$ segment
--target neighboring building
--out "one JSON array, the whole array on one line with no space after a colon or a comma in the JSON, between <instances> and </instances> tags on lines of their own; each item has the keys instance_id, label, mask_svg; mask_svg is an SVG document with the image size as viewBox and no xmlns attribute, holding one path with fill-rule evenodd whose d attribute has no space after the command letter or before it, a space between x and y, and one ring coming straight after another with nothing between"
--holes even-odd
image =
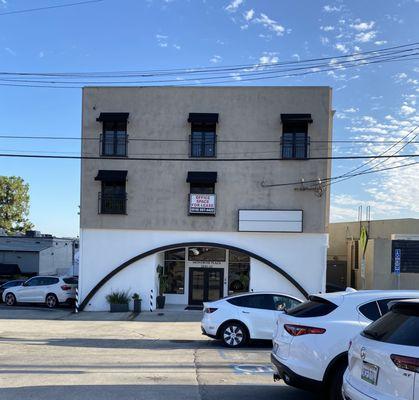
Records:
<instances>
[{"instance_id":1,"label":"neighboring building","mask_svg":"<svg viewBox=\"0 0 419 400\"><path fill-rule=\"evenodd\" d=\"M29 231L23 236L0 236L0 276L2 271L1 265L16 265L22 274L27 276L36 275L55 275L72 274L73 260L75 250L78 246L78 240L66 238L57 238L50 235L43 235L36 231Z\"/></svg>"},{"instance_id":2,"label":"neighboring building","mask_svg":"<svg viewBox=\"0 0 419 400\"><path fill-rule=\"evenodd\" d=\"M327 282L336 285L353 287L361 290L365 285L366 289L415 289L419 289L419 219L390 219L388 220L378 220L370 221L333 223L329 225L329 240L328 261ZM365 255L365 262L366 270L364 286L361 275L362 247L359 242L361 227L366 227L368 234L368 240ZM398 278L394 272L395 256L397 251L400 255L400 277Z\"/></svg>"},{"instance_id":3,"label":"neighboring building","mask_svg":"<svg viewBox=\"0 0 419 400\"><path fill-rule=\"evenodd\" d=\"M88 87L83 89L82 154L81 176L80 297L86 310L108 310L105 297L110 291L119 289L139 292L147 308L151 289L156 297L158 289L156 268L163 265L168 280L166 304L198 305L239 291L277 290L301 296L324 290L328 241L329 193L317 180L330 177L330 160L317 158L331 156L331 89L327 87ZM267 188L267 184L299 182L303 179L309 183ZM237 157L243 161L220 161ZM152 157L158 161L140 160ZM247 161L252 158L262 159L258 161Z\"/></svg>"}]
</instances>

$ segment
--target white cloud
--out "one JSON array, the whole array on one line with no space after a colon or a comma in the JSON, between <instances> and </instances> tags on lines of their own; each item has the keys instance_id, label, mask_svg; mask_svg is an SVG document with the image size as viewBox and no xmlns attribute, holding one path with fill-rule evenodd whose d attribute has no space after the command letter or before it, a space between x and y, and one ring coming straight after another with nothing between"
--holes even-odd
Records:
<instances>
[{"instance_id":1,"label":"white cloud","mask_svg":"<svg viewBox=\"0 0 419 400\"><path fill-rule=\"evenodd\" d=\"M232 2L225 7L225 10L229 12L233 12L233 13L237 11L240 6L243 2L243 0L233 0Z\"/></svg>"},{"instance_id":2,"label":"white cloud","mask_svg":"<svg viewBox=\"0 0 419 400\"><path fill-rule=\"evenodd\" d=\"M324 11L329 13L332 12L338 12L342 10L342 6L335 6L329 5L325 5L323 8Z\"/></svg>"},{"instance_id":3,"label":"white cloud","mask_svg":"<svg viewBox=\"0 0 419 400\"><path fill-rule=\"evenodd\" d=\"M355 113L359 111L359 109L357 108L352 107L350 108L342 110L347 113Z\"/></svg>"},{"instance_id":4,"label":"white cloud","mask_svg":"<svg viewBox=\"0 0 419 400\"><path fill-rule=\"evenodd\" d=\"M380 41L375 41L374 44L377 45L383 45L387 43L387 41L385 40L378 40Z\"/></svg>"},{"instance_id":5,"label":"white cloud","mask_svg":"<svg viewBox=\"0 0 419 400\"><path fill-rule=\"evenodd\" d=\"M329 43L329 39L327 37L323 37L323 35L320 39L322 44L325 45L327 45Z\"/></svg>"},{"instance_id":6,"label":"white cloud","mask_svg":"<svg viewBox=\"0 0 419 400\"><path fill-rule=\"evenodd\" d=\"M16 52L12 49L8 47L6 47L3 49L11 55L14 56L16 56Z\"/></svg>"},{"instance_id":7,"label":"white cloud","mask_svg":"<svg viewBox=\"0 0 419 400\"><path fill-rule=\"evenodd\" d=\"M176 44L174 44L173 47L174 48L177 50L180 50L181 48L181 46Z\"/></svg>"},{"instance_id":8,"label":"white cloud","mask_svg":"<svg viewBox=\"0 0 419 400\"><path fill-rule=\"evenodd\" d=\"M38 54L39 59L40 58L44 58L45 54L44 55L44 51L40 51Z\"/></svg>"},{"instance_id":9,"label":"white cloud","mask_svg":"<svg viewBox=\"0 0 419 400\"><path fill-rule=\"evenodd\" d=\"M374 21L370 21L368 22L360 22L353 24L350 25L350 27L358 31L364 31L372 29L374 27L375 23Z\"/></svg>"},{"instance_id":10,"label":"white cloud","mask_svg":"<svg viewBox=\"0 0 419 400\"><path fill-rule=\"evenodd\" d=\"M157 34L154 36L156 37L158 46L163 48L167 48L168 46L168 40L167 42L168 37L167 35Z\"/></svg>"},{"instance_id":11,"label":"white cloud","mask_svg":"<svg viewBox=\"0 0 419 400\"><path fill-rule=\"evenodd\" d=\"M272 56L264 55L259 58L259 64L264 65L264 64L268 64L277 63L279 60L280 59L276 56Z\"/></svg>"},{"instance_id":12,"label":"white cloud","mask_svg":"<svg viewBox=\"0 0 419 400\"><path fill-rule=\"evenodd\" d=\"M405 104L401 106L400 113L401 114L405 116L411 115L411 114L415 113L416 109L413 107L409 106L406 104Z\"/></svg>"},{"instance_id":13,"label":"white cloud","mask_svg":"<svg viewBox=\"0 0 419 400\"><path fill-rule=\"evenodd\" d=\"M326 32L333 31L335 29L334 26L321 26L320 28L321 30Z\"/></svg>"},{"instance_id":14,"label":"white cloud","mask_svg":"<svg viewBox=\"0 0 419 400\"><path fill-rule=\"evenodd\" d=\"M218 55L214 55L209 61L214 64L216 64L222 61L222 57Z\"/></svg>"},{"instance_id":15,"label":"white cloud","mask_svg":"<svg viewBox=\"0 0 419 400\"><path fill-rule=\"evenodd\" d=\"M256 18L253 19L254 22L262 25L266 28L273 32L278 36L282 36L285 32L285 28L276 21L270 18L265 14L261 12L260 17Z\"/></svg>"},{"instance_id":16,"label":"white cloud","mask_svg":"<svg viewBox=\"0 0 419 400\"><path fill-rule=\"evenodd\" d=\"M348 53L349 50L348 49L346 46L346 45L339 43L338 42L335 46L335 48L339 51L343 53Z\"/></svg>"},{"instance_id":17,"label":"white cloud","mask_svg":"<svg viewBox=\"0 0 419 400\"><path fill-rule=\"evenodd\" d=\"M242 80L240 73L230 73L230 75L234 80L238 81Z\"/></svg>"},{"instance_id":18,"label":"white cloud","mask_svg":"<svg viewBox=\"0 0 419 400\"><path fill-rule=\"evenodd\" d=\"M376 31L370 31L368 32L361 32L355 35L355 39L357 42L361 42L364 43L369 42L375 38L377 33Z\"/></svg>"},{"instance_id":19,"label":"white cloud","mask_svg":"<svg viewBox=\"0 0 419 400\"><path fill-rule=\"evenodd\" d=\"M249 9L251 10L246 11L244 15L244 17L246 21L250 21L254 16L255 13L253 9Z\"/></svg>"}]
</instances>

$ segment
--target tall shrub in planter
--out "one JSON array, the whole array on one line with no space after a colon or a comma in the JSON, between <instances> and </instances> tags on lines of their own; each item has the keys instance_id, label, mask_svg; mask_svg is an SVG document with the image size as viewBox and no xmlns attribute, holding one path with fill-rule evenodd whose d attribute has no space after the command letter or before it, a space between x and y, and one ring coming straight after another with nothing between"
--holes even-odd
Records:
<instances>
[{"instance_id":1,"label":"tall shrub in planter","mask_svg":"<svg viewBox=\"0 0 419 400\"><path fill-rule=\"evenodd\" d=\"M164 267L160 265L158 265L157 270L159 285L159 294L156 298L157 308L159 309L163 309L165 305L165 298L164 293L167 291L168 287L168 276L166 275Z\"/></svg>"},{"instance_id":2,"label":"tall shrub in planter","mask_svg":"<svg viewBox=\"0 0 419 400\"><path fill-rule=\"evenodd\" d=\"M128 306L130 298L129 291L124 291L120 290L122 291L114 291L107 295L106 298L107 301L110 305L110 312L126 312L130 311Z\"/></svg>"}]
</instances>

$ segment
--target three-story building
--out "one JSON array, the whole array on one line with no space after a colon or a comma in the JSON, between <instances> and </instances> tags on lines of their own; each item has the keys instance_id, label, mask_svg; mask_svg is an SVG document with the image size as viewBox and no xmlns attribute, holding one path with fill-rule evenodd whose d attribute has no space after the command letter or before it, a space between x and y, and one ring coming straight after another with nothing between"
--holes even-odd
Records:
<instances>
[{"instance_id":1,"label":"three-story building","mask_svg":"<svg viewBox=\"0 0 419 400\"><path fill-rule=\"evenodd\" d=\"M327 230L329 203L327 180L330 176L331 137L332 126L331 89L327 87L86 87L83 92L80 245L80 297L85 310L107 310L105 296L112 290L132 290L148 301L152 290L155 297L158 292L158 266L167 279L165 294L167 304L201 305L203 301L212 300L240 291L277 290L300 296L324 290L328 240Z\"/></svg>"}]
</instances>

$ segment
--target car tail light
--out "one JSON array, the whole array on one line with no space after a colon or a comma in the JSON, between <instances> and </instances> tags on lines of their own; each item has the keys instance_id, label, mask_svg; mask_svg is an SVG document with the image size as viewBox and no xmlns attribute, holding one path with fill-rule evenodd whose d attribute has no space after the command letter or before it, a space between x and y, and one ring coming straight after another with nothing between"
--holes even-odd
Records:
<instances>
[{"instance_id":1,"label":"car tail light","mask_svg":"<svg viewBox=\"0 0 419 400\"><path fill-rule=\"evenodd\" d=\"M285 323L284 328L290 335L295 336L300 336L310 334L322 334L326 332L326 329L322 328L305 326L299 325L286 324Z\"/></svg>"},{"instance_id":2,"label":"car tail light","mask_svg":"<svg viewBox=\"0 0 419 400\"><path fill-rule=\"evenodd\" d=\"M205 308L204 312L207 313L212 313L216 311L218 309L216 308Z\"/></svg>"},{"instance_id":3,"label":"car tail light","mask_svg":"<svg viewBox=\"0 0 419 400\"><path fill-rule=\"evenodd\" d=\"M417 358L392 354L390 357L393 362L397 367L402 369L407 370L414 372L419 372L419 358Z\"/></svg>"},{"instance_id":4,"label":"car tail light","mask_svg":"<svg viewBox=\"0 0 419 400\"><path fill-rule=\"evenodd\" d=\"M73 289L72 288L72 287L68 285L63 285L62 284L61 289L65 291Z\"/></svg>"}]
</instances>

